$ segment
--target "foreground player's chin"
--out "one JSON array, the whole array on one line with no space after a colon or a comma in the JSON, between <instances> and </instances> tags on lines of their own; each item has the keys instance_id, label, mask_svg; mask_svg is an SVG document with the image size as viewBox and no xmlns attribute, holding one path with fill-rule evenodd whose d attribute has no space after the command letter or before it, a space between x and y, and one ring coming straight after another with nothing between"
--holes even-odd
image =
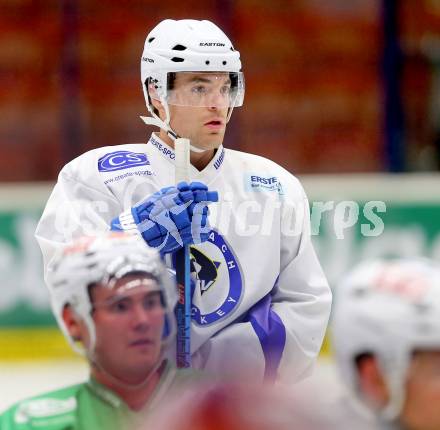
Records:
<instances>
[{"instance_id":1,"label":"foreground player's chin","mask_svg":"<svg viewBox=\"0 0 440 430\"><path fill-rule=\"evenodd\" d=\"M213 142L208 148L205 149L209 149L214 150L219 148L221 144L221 141L215 141L217 142Z\"/></svg>"},{"instance_id":2,"label":"foreground player's chin","mask_svg":"<svg viewBox=\"0 0 440 430\"><path fill-rule=\"evenodd\" d=\"M208 141L209 140L211 146L215 148L219 147L222 143L224 138L224 133L211 133L213 134L210 134Z\"/></svg>"},{"instance_id":3,"label":"foreground player's chin","mask_svg":"<svg viewBox=\"0 0 440 430\"><path fill-rule=\"evenodd\" d=\"M222 140L217 138L215 139L208 139L206 140L202 143L198 145L195 146L197 146L201 149L206 150L213 150L218 148L221 144Z\"/></svg>"}]
</instances>

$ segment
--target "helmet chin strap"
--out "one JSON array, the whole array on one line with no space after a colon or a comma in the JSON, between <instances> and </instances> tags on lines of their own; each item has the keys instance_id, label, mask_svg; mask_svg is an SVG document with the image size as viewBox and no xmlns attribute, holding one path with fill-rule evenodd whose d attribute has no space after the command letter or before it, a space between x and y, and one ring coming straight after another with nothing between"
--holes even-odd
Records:
<instances>
[{"instance_id":1,"label":"helmet chin strap","mask_svg":"<svg viewBox=\"0 0 440 430\"><path fill-rule=\"evenodd\" d=\"M399 416L403 407L405 399L405 387L403 382L405 378L406 372L409 366L410 358L407 356L395 363L392 370L385 373L387 386L390 392L390 398L388 403L380 412L380 416L387 421L395 421Z\"/></svg>"},{"instance_id":2,"label":"helmet chin strap","mask_svg":"<svg viewBox=\"0 0 440 430\"><path fill-rule=\"evenodd\" d=\"M156 117L150 117L140 116L140 117L147 125L151 125L156 126L165 131L170 138L174 141L178 138L180 138L180 136L172 130L170 126L160 119ZM197 153L202 153L208 150L201 149L190 144L190 150Z\"/></svg>"}]
</instances>

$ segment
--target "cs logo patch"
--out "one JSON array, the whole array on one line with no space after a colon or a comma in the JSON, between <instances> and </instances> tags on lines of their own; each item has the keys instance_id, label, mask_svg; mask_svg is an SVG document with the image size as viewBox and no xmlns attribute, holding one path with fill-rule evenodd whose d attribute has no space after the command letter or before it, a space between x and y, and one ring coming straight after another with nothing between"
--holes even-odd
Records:
<instances>
[{"instance_id":1,"label":"cs logo patch","mask_svg":"<svg viewBox=\"0 0 440 430\"><path fill-rule=\"evenodd\" d=\"M125 169L137 166L148 165L150 164L146 155L146 154L127 151L117 151L105 155L98 160L98 170L101 172L108 172Z\"/></svg>"}]
</instances>

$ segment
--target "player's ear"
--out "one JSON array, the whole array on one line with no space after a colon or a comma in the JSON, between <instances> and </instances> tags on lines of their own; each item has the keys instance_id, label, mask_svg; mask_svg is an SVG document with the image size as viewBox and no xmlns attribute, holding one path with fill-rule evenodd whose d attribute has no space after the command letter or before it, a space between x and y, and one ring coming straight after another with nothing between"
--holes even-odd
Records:
<instances>
[{"instance_id":1,"label":"player's ear","mask_svg":"<svg viewBox=\"0 0 440 430\"><path fill-rule=\"evenodd\" d=\"M153 83L150 82L148 85L148 93L150 97L151 102L153 106L157 112L156 112L161 119L165 119L165 112L164 108L162 104L159 100L159 98L157 94L157 91Z\"/></svg>"},{"instance_id":2,"label":"player's ear","mask_svg":"<svg viewBox=\"0 0 440 430\"><path fill-rule=\"evenodd\" d=\"M67 304L64 308L62 313L62 317L65 324L71 337L76 341L80 341L82 339L81 326L80 322L78 317L70 305Z\"/></svg>"},{"instance_id":3,"label":"player's ear","mask_svg":"<svg viewBox=\"0 0 440 430\"><path fill-rule=\"evenodd\" d=\"M380 367L377 358L371 354L366 354L358 359L356 362L358 371L360 389L364 397L374 408L381 409L389 402L389 392L386 380Z\"/></svg>"}]
</instances>

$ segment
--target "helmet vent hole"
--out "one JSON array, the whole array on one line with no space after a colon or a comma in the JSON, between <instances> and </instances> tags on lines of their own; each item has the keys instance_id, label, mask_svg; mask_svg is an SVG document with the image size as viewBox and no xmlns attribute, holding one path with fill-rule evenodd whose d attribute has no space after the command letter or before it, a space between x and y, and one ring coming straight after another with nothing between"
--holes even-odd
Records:
<instances>
[{"instance_id":1,"label":"helmet vent hole","mask_svg":"<svg viewBox=\"0 0 440 430\"><path fill-rule=\"evenodd\" d=\"M148 39L148 43L152 43L155 39L155 37L152 37Z\"/></svg>"},{"instance_id":2,"label":"helmet vent hole","mask_svg":"<svg viewBox=\"0 0 440 430\"><path fill-rule=\"evenodd\" d=\"M175 45L172 49L172 50L183 51L187 49L188 48L182 45L178 44L179 45Z\"/></svg>"},{"instance_id":3,"label":"helmet vent hole","mask_svg":"<svg viewBox=\"0 0 440 430\"><path fill-rule=\"evenodd\" d=\"M223 61L222 64L225 65L227 64L227 61Z\"/></svg>"},{"instance_id":4,"label":"helmet vent hole","mask_svg":"<svg viewBox=\"0 0 440 430\"><path fill-rule=\"evenodd\" d=\"M182 62L185 60L182 58L178 57L175 57L171 58L171 61L176 62Z\"/></svg>"},{"instance_id":5,"label":"helmet vent hole","mask_svg":"<svg viewBox=\"0 0 440 430\"><path fill-rule=\"evenodd\" d=\"M209 65L210 63L209 59L208 61L207 59L205 62L206 65Z\"/></svg>"}]
</instances>

